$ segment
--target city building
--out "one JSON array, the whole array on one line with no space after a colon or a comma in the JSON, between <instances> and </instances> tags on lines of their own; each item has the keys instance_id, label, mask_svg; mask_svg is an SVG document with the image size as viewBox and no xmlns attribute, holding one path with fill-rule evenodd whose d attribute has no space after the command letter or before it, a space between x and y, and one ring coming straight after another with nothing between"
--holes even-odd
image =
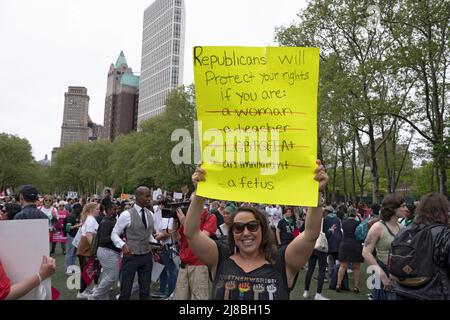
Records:
<instances>
[{"instance_id":1,"label":"city building","mask_svg":"<svg viewBox=\"0 0 450 320\"><path fill-rule=\"evenodd\" d=\"M88 141L91 142L91 141L95 141L102 138L104 135L104 127L101 125L94 123L89 116L88 123L89 133L88 137Z\"/></svg>"},{"instance_id":2,"label":"city building","mask_svg":"<svg viewBox=\"0 0 450 320\"><path fill-rule=\"evenodd\" d=\"M127 64L123 51L122 50L115 64L111 64L108 72L106 96L105 101L103 133L103 138L113 141L119 135L128 133L136 130L137 124L137 115L139 84L139 76L134 75L132 69Z\"/></svg>"},{"instance_id":3,"label":"city building","mask_svg":"<svg viewBox=\"0 0 450 320\"><path fill-rule=\"evenodd\" d=\"M44 159L37 161L39 165L45 167L49 167L51 165L51 161L48 159L48 155L46 154L44 158Z\"/></svg>"},{"instance_id":4,"label":"city building","mask_svg":"<svg viewBox=\"0 0 450 320\"><path fill-rule=\"evenodd\" d=\"M85 87L69 86L68 90L65 94L63 122L61 129L61 140L60 147L62 148L70 144L78 142L88 142L89 132L88 122L89 118L88 112L89 110L89 102L90 98L87 94L87 90Z\"/></svg>"},{"instance_id":5,"label":"city building","mask_svg":"<svg viewBox=\"0 0 450 320\"><path fill-rule=\"evenodd\" d=\"M144 13L142 44L141 73L139 87L139 99L137 121L138 125L145 120L160 114L165 110L165 101L170 91L174 89L183 83L183 64L185 29L185 9L183 0L157 0L147 8Z\"/></svg>"}]
</instances>

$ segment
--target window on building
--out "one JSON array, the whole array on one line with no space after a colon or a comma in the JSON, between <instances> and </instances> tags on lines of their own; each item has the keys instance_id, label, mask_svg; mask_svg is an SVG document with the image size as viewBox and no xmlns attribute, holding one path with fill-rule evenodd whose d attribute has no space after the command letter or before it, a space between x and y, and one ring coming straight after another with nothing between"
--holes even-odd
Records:
<instances>
[{"instance_id":1,"label":"window on building","mask_svg":"<svg viewBox=\"0 0 450 320\"><path fill-rule=\"evenodd\" d=\"M173 49L173 53L177 55L179 55L180 51L180 44L179 40L174 40Z\"/></svg>"}]
</instances>

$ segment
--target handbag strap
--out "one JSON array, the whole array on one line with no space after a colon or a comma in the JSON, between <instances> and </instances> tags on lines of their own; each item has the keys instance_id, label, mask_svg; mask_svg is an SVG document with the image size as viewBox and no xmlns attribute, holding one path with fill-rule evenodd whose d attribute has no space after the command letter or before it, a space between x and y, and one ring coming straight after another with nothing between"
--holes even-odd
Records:
<instances>
[{"instance_id":1,"label":"handbag strap","mask_svg":"<svg viewBox=\"0 0 450 320\"><path fill-rule=\"evenodd\" d=\"M396 236L390 229L387 225L384 220L381 221L382 223L386 228L390 234L391 236L395 238Z\"/></svg>"}]
</instances>

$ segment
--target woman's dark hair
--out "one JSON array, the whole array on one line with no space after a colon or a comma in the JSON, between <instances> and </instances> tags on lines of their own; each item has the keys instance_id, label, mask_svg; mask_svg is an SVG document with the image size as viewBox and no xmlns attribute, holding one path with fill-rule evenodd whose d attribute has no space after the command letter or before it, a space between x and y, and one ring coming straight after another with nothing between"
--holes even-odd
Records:
<instances>
[{"instance_id":1,"label":"woman's dark hair","mask_svg":"<svg viewBox=\"0 0 450 320\"><path fill-rule=\"evenodd\" d=\"M376 203L371 206L372 212L373 214L377 216L379 215L380 205L377 203Z\"/></svg>"},{"instance_id":2,"label":"woman's dark hair","mask_svg":"<svg viewBox=\"0 0 450 320\"><path fill-rule=\"evenodd\" d=\"M427 224L438 223L447 224L449 219L448 213L449 207L449 202L445 196L441 194L433 192L434 193L428 193L423 196L422 197L416 210L416 216L414 220L414 224Z\"/></svg>"},{"instance_id":3,"label":"woman's dark hair","mask_svg":"<svg viewBox=\"0 0 450 320\"><path fill-rule=\"evenodd\" d=\"M348 210L346 205L345 204L341 204L338 208L338 212L342 213L343 215L348 212L346 211Z\"/></svg>"},{"instance_id":4,"label":"woman's dark hair","mask_svg":"<svg viewBox=\"0 0 450 320\"><path fill-rule=\"evenodd\" d=\"M277 259L275 241L274 235L268 223L267 219L264 214L255 208L251 207L239 207L236 212L231 215L231 222L233 223L236 216L241 212L249 212L253 214L256 220L260 222L261 233L262 235L262 240L259 248L264 254L266 260L273 264L278 263ZM235 248L239 252L239 248L235 245L234 236L231 229L231 233L228 238L229 242L230 252L234 252Z\"/></svg>"},{"instance_id":5,"label":"woman's dark hair","mask_svg":"<svg viewBox=\"0 0 450 320\"><path fill-rule=\"evenodd\" d=\"M4 209L7 213L7 220L13 220L15 215L22 210L22 208L19 204L15 203L7 203L6 205L5 203Z\"/></svg>"},{"instance_id":6,"label":"woman's dark hair","mask_svg":"<svg viewBox=\"0 0 450 320\"><path fill-rule=\"evenodd\" d=\"M415 214L416 206L413 204L408 204L407 207L409 212L409 216L408 219L410 219L414 218Z\"/></svg>"},{"instance_id":7,"label":"woman's dark hair","mask_svg":"<svg viewBox=\"0 0 450 320\"><path fill-rule=\"evenodd\" d=\"M294 215L294 211L293 207L287 206L285 207L283 207L283 214L287 212L289 209Z\"/></svg>"},{"instance_id":8,"label":"woman's dark hair","mask_svg":"<svg viewBox=\"0 0 450 320\"><path fill-rule=\"evenodd\" d=\"M403 197L401 195L397 194L389 194L384 198L382 202L380 214L381 220L386 221L390 221L391 217L395 215L397 209L405 202Z\"/></svg>"},{"instance_id":9,"label":"woman's dark hair","mask_svg":"<svg viewBox=\"0 0 450 320\"><path fill-rule=\"evenodd\" d=\"M283 208L283 214L284 214L289 210L290 210L292 214L292 218L295 222L297 220L297 216L295 212L293 207L287 206Z\"/></svg>"},{"instance_id":10,"label":"woman's dark hair","mask_svg":"<svg viewBox=\"0 0 450 320\"><path fill-rule=\"evenodd\" d=\"M347 217L352 218L356 217L356 209L354 208L349 208L347 211Z\"/></svg>"}]
</instances>

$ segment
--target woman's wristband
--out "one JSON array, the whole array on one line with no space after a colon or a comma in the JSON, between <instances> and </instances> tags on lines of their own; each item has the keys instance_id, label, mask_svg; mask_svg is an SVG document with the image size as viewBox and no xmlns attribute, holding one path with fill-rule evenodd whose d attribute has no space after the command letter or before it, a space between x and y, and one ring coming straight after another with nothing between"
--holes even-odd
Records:
<instances>
[{"instance_id":1,"label":"woman's wristband","mask_svg":"<svg viewBox=\"0 0 450 320\"><path fill-rule=\"evenodd\" d=\"M36 274L38 278L39 282L39 286L42 282L42 278L39 273L38 271Z\"/></svg>"}]
</instances>

